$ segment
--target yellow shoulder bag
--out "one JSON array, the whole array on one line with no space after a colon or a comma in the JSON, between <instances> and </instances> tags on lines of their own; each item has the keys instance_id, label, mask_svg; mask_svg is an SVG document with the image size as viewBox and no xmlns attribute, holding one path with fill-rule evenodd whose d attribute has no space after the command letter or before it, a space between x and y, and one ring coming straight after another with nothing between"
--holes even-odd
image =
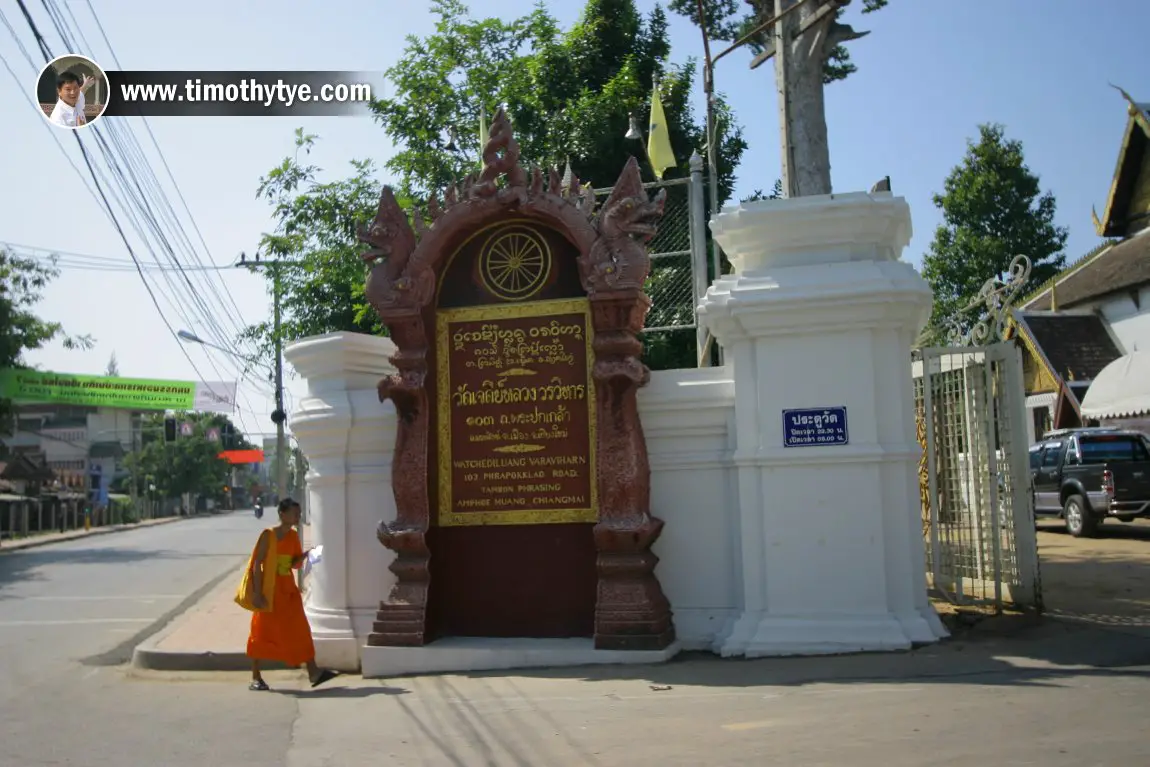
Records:
<instances>
[{"instance_id":1,"label":"yellow shoulder bag","mask_svg":"<svg viewBox=\"0 0 1150 767\"><path fill-rule=\"evenodd\" d=\"M248 561L234 599L237 604L246 610L254 612L268 612L272 611L277 570L276 566L277 556L277 539L273 528L268 528L262 533ZM255 584L254 566L259 549L260 544L266 537L267 543L267 550L264 557L261 589L266 602L266 607L258 610L253 604Z\"/></svg>"}]
</instances>

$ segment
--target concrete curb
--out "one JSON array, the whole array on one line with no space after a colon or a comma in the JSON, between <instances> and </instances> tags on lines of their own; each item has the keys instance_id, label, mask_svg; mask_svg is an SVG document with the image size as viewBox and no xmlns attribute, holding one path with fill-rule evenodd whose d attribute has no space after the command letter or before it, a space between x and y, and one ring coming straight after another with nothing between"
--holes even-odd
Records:
<instances>
[{"instance_id":1,"label":"concrete curb","mask_svg":"<svg viewBox=\"0 0 1150 767\"><path fill-rule=\"evenodd\" d=\"M213 651L165 650L160 648L161 642L184 626L182 619L196 609L200 603L212 597L215 590L221 583L230 578L238 582L246 562L246 557L237 566L216 577L199 589L161 621L143 640L139 640L131 656L131 667L142 670L177 672L230 672L250 670L251 660L244 651L218 653ZM294 670L295 668L277 662L265 661L260 666L267 670Z\"/></svg>"},{"instance_id":2,"label":"concrete curb","mask_svg":"<svg viewBox=\"0 0 1150 767\"><path fill-rule=\"evenodd\" d=\"M230 570L213 579L199 589L176 610L161 627L134 648L131 660L132 666L137 669L157 671L223 672L246 671L251 668L251 659L243 651L220 653L210 651L164 650L159 647L167 637L183 628L183 618L196 609L200 603L211 597L218 586L226 580L232 579L238 582L246 562ZM290 668L285 665L272 662L265 662L260 665L267 670L278 670Z\"/></svg>"},{"instance_id":3,"label":"concrete curb","mask_svg":"<svg viewBox=\"0 0 1150 767\"><path fill-rule=\"evenodd\" d=\"M156 642L148 641L136 648L132 661L132 667L142 670L176 672L245 672L251 669L251 659L244 653L226 653L174 651L161 650L155 647ZM260 663L263 670L299 670L280 663L264 661Z\"/></svg>"},{"instance_id":4,"label":"concrete curb","mask_svg":"<svg viewBox=\"0 0 1150 767\"><path fill-rule=\"evenodd\" d=\"M24 539L19 542L6 545L0 545L0 554L17 552L49 545L85 539L89 537L104 535L131 530L137 530L182 521L213 516L206 514L165 518L137 523L98 527L80 534L63 537L50 537L44 540L33 539Z\"/></svg>"}]
</instances>

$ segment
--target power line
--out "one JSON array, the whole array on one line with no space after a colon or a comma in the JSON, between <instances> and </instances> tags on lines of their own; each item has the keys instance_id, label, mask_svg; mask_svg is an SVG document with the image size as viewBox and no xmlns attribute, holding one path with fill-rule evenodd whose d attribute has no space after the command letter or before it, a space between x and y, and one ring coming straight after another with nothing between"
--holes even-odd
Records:
<instances>
[{"instance_id":1,"label":"power line","mask_svg":"<svg viewBox=\"0 0 1150 767\"><path fill-rule=\"evenodd\" d=\"M203 271L203 263L183 228L133 132L117 124L108 123L104 126L93 126L93 132L113 176L118 182L125 197L132 198L143 220L143 226L123 201L118 201L133 220L139 236L144 240L148 239L142 230L149 228L168 259L187 285L187 293L178 287L167 274L162 275L171 292L165 295L170 306L182 316L189 327L195 329L199 324L192 320L183 307L192 308L191 314L201 317L210 334L231 356L244 358L248 356L234 346L233 337L222 329L214 313L201 296L165 234L163 223L157 218L156 211L165 220L175 236L174 243L182 247L192 260L200 264L199 270ZM115 62L120 63L95 12L89 2L89 9ZM247 368L236 364L234 358L228 361L237 371L241 380L247 379ZM222 305L223 300L213 280L204 283ZM155 147L166 167L166 160L150 128L145 122ZM184 199L185 211L198 233L198 227ZM168 166L169 178L182 199L182 194ZM194 307L173 297L191 296ZM59 14L58 32L67 39L61 25L67 26ZM50 11L56 0L42 0ZM238 336L243 328L231 317ZM209 364L221 376L219 369L209 355ZM238 314L242 315L229 292L229 297ZM121 169L116 150L124 164ZM157 257L155 267L162 268ZM247 395L241 391L242 395L247 402ZM109 135L104 137L104 127ZM200 233L201 242L207 247Z\"/></svg>"},{"instance_id":2,"label":"power line","mask_svg":"<svg viewBox=\"0 0 1150 767\"><path fill-rule=\"evenodd\" d=\"M51 53L51 50L37 28L35 23L23 0L17 0L17 3L26 21L32 30L46 63L51 61L54 57Z\"/></svg>"},{"instance_id":3,"label":"power line","mask_svg":"<svg viewBox=\"0 0 1150 767\"><path fill-rule=\"evenodd\" d=\"M185 273L156 213L165 218L175 237L174 241L192 260L202 264L147 160L133 132L118 124L107 123L103 126L93 126L93 133L113 174L117 178L126 197L133 198L145 222L188 287L188 293L199 310L192 313L201 316L209 333L219 344L241 356L247 356L235 347L233 339L241 335L243 328L229 315L235 326L234 335L223 330L214 314L204 301L189 275ZM70 38L68 27L54 0L41 0L61 38L74 48L76 44ZM88 5L115 62L119 62L94 9ZM223 300L213 279L202 282L222 305ZM166 161L152 133L153 144L166 166ZM184 293L168 280L168 284L178 297ZM229 298L238 315L242 315L229 291ZM170 179L180 195L177 184L168 167ZM184 200L185 208L195 227L195 222ZM114 158L118 154L124 165L123 169ZM108 144L115 145L115 152ZM194 328L198 323L189 322ZM140 232L142 239L148 239Z\"/></svg>"},{"instance_id":4,"label":"power line","mask_svg":"<svg viewBox=\"0 0 1150 767\"><path fill-rule=\"evenodd\" d=\"M5 248L17 253L24 257L39 261L52 263L61 268L84 271L107 271L112 272L135 271L135 264L129 259L93 255L0 241L0 248ZM233 264L220 265L212 264L203 266L183 266L184 271L220 271L233 269ZM144 263L143 268L147 271L172 271L177 268L169 265L150 263Z\"/></svg>"},{"instance_id":5,"label":"power line","mask_svg":"<svg viewBox=\"0 0 1150 767\"><path fill-rule=\"evenodd\" d=\"M141 116L141 119L161 162L205 253L211 258L210 250L202 233L179 186L163 153L146 117ZM90 0L86 0L89 12L96 24L114 62L118 68L122 68L107 34ZM220 280L228 299L238 316L243 316L241 311L225 281ZM219 294L215 288L215 280L207 282L219 300ZM193 258L199 259L192 248Z\"/></svg>"},{"instance_id":6,"label":"power line","mask_svg":"<svg viewBox=\"0 0 1150 767\"><path fill-rule=\"evenodd\" d=\"M201 316L212 337L233 356L245 359L249 356L236 349L232 338L221 327L187 272L199 273L200 278L208 278L206 272L218 271L220 267L204 264L183 227L133 132L109 121L105 126L93 126L87 131L94 139L108 166L111 181L97 169L78 134L77 144L99 193L98 197L48 124L44 125L85 185L115 225L131 256L130 262L74 254L53 260L59 265L96 271L137 271L169 332L174 330L159 304L157 292L193 330L199 324L191 320L189 314ZM148 229L171 265L165 266L153 251L154 265L140 260L132 249L108 199L109 194L115 199L142 240L148 242ZM149 124L145 121L145 127L205 253L208 247ZM57 32L66 45L70 44L69 24L54 0L41 0ZM52 57L51 50L22 1L21 9L47 61ZM89 10L116 65L120 65L99 17L88 0ZM144 275L145 271L162 276L170 292L165 292L157 282L155 290ZM198 266L184 266L176 255L174 244L182 248ZM6 18L4 22L31 66L36 67ZM203 283L221 304L224 300L212 279L204 279ZM265 382L250 377L246 366L235 365L242 379L267 386ZM221 279L227 298L239 316L243 316L225 281ZM189 288L186 293L174 284L170 272L178 273ZM69 7L67 12L85 45L87 40ZM199 370L181 343L181 351L200 375ZM164 232L169 227L176 236L171 242ZM5 60L9 74L19 83L19 79ZM222 376L209 355L209 364ZM119 185L123 200L114 190ZM243 328L229 315L238 330Z\"/></svg>"},{"instance_id":7,"label":"power line","mask_svg":"<svg viewBox=\"0 0 1150 767\"><path fill-rule=\"evenodd\" d=\"M52 137L54 141L95 201L99 204L99 200L94 190L65 148L58 131L45 120L42 124ZM0 54L0 61L11 76L26 100L35 110L40 110L39 106L24 90L24 84L5 58ZM36 70L34 61L16 32L1 10L0 12L0 20L7 28L31 67Z\"/></svg>"},{"instance_id":8,"label":"power line","mask_svg":"<svg viewBox=\"0 0 1150 767\"><path fill-rule=\"evenodd\" d=\"M106 214L112 222L129 253L148 294L162 321L180 348L182 353L202 382L206 382L205 378L183 344L160 306L154 290L146 278L143 271L140 267L140 263L122 227L100 182L97 172L78 132L74 132L77 144L89 173L96 186L96 190ZM49 63L53 58L50 46L47 44L22 0L18 0L21 10L35 37L45 58L45 63ZM5 60L5 67L19 84L19 79ZM11 26L5 21L9 30L18 41ZM73 164L73 168L79 173L79 169ZM125 207L125 212L132 214ZM242 410L238 408L241 412L240 417L242 421ZM62 150L63 145L57 142ZM214 362L208 361L215 367ZM100 131L96 130L97 136ZM109 155L105 154L106 160ZM246 424L243 425L246 431Z\"/></svg>"}]
</instances>

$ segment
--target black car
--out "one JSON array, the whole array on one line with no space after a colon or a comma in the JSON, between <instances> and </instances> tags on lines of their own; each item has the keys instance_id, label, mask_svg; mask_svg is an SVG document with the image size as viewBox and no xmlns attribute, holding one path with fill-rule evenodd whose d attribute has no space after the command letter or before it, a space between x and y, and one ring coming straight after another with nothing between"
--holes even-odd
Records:
<instances>
[{"instance_id":1,"label":"black car","mask_svg":"<svg viewBox=\"0 0 1150 767\"><path fill-rule=\"evenodd\" d=\"M1082 428L1059 430L1045 434L1042 440L1029 449L1035 516L1056 515L1064 519L1067 531L1075 537L1092 537L1103 520L1109 517L1128 522L1138 517L1150 517L1150 438L1139 432L1118 429Z\"/></svg>"}]
</instances>

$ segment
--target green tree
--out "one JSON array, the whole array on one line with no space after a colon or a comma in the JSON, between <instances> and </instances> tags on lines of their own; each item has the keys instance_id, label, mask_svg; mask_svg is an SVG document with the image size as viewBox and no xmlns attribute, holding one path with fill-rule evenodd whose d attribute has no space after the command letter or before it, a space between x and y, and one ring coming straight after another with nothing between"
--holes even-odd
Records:
<instances>
[{"instance_id":1,"label":"green tree","mask_svg":"<svg viewBox=\"0 0 1150 767\"><path fill-rule=\"evenodd\" d=\"M564 33L542 5L526 16L508 22L493 18L474 20L460 0L434 0L431 12L439 18L434 32L426 37L410 37L400 63L387 71L395 96L377 101L373 107L381 124L399 150L386 164L407 197L422 200L480 168L479 126L481 115L490 120L499 105L506 105L526 162L544 166L569 166L580 179L598 188L612 186L629 157L639 156L646 181L655 180L639 142L625 138L632 112L644 128L648 121L653 78L658 74L671 142L680 166L667 175L687 175L691 153L704 145L704 128L692 110L690 98L698 67L692 59L681 65L671 64L666 13L658 6L644 19L632 0L588 0L578 23ZM719 100L723 126L718 146L722 159L721 198L728 199L746 143L725 102Z\"/></svg>"},{"instance_id":2,"label":"green tree","mask_svg":"<svg viewBox=\"0 0 1150 767\"><path fill-rule=\"evenodd\" d=\"M988 279L1005 277L1010 264L1017 255L1027 256L1033 265L1026 291L1046 282L1061 270L1065 263L1064 249L1068 229L1054 225L1056 205L1053 193L1040 191L1039 177L1025 164L1022 143L1005 137L1003 125L980 124L978 141L969 141L963 161L953 169L944 182L944 192L933 196L934 205L942 211L943 219L924 258L923 273L934 291L934 309L923 343L941 343L945 338L951 321L966 331L977 318L977 311L962 315Z\"/></svg>"},{"instance_id":3,"label":"green tree","mask_svg":"<svg viewBox=\"0 0 1150 767\"><path fill-rule=\"evenodd\" d=\"M105 371L105 376L110 377L117 377L120 375L119 371L117 358L115 353L113 350Z\"/></svg>"},{"instance_id":4,"label":"green tree","mask_svg":"<svg viewBox=\"0 0 1150 767\"><path fill-rule=\"evenodd\" d=\"M179 422L192 424L192 434L188 436L179 434L174 442L165 442L163 421L167 416L160 414L145 416L142 426L142 448L126 458L128 468L137 478L155 486L157 495L164 498L176 498L185 493L219 498L230 477L231 465L219 455L225 449L251 449L251 445L224 414L179 413L174 416ZM209 439L208 430L215 428L227 433L228 429L237 436L231 445Z\"/></svg>"},{"instance_id":5,"label":"green tree","mask_svg":"<svg viewBox=\"0 0 1150 767\"><path fill-rule=\"evenodd\" d=\"M25 352L38 349L58 339L69 349L90 349L94 343L90 336L69 336L60 323L44 320L34 310L42 297L44 288L59 275L54 259L46 264L35 259L20 257L8 249L0 248L0 369L27 367L24 357ZM6 430L10 424L11 403L0 394L0 431Z\"/></svg>"},{"instance_id":6,"label":"green tree","mask_svg":"<svg viewBox=\"0 0 1150 767\"><path fill-rule=\"evenodd\" d=\"M364 297L365 274L356 228L373 220L382 185L374 178L375 168L369 160L352 160L352 175L339 181L319 182L320 168L300 162L300 154L308 155L318 137L295 130L295 152L260 180L258 196L272 203L275 230L262 236L259 247L261 258L295 263L280 268L282 279L282 334L285 341L342 330L371 334L382 332L378 318ZM274 360L272 323L267 321L246 328L241 337L255 343L263 359Z\"/></svg>"},{"instance_id":7,"label":"green tree","mask_svg":"<svg viewBox=\"0 0 1150 767\"><path fill-rule=\"evenodd\" d=\"M645 160L645 143L625 138L632 112L641 126L647 126L653 78L658 74L669 134L680 167L667 170L666 178L687 175L691 153L704 145L704 127L691 109L690 90L696 79L696 63L671 64L666 14L659 6L644 18L631 0L589 0L579 21L565 32L541 5L528 15L508 21L496 18L474 19L460 0L436 0L431 6L438 23L428 37L411 36L399 63L386 72L395 94L372 105L378 120L398 151L385 165L405 209L480 169L480 115L490 121L499 105L506 105L527 165L570 167L580 180L597 188L612 186L631 155L641 158L645 181L655 179ZM316 181L318 169L300 162L316 138L296 131L297 152L260 181L260 195L273 203L277 228L261 242L265 255L304 262L304 269L284 271L284 340L333 331L381 332L373 311L363 299L364 272L354 226L372 219L379 192L370 163L353 163L355 174L346 181L323 184ZM720 100L720 196L725 201L733 189L736 168L747 145L725 102ZM694 331L647 336L646 362L654 368L694 366ZM248 328L244 335L267 350L273 342L268 322ZM684 282L683 274L653 273L650 292L656 296L660 281Z\"/></svg>"}]
</instances>

